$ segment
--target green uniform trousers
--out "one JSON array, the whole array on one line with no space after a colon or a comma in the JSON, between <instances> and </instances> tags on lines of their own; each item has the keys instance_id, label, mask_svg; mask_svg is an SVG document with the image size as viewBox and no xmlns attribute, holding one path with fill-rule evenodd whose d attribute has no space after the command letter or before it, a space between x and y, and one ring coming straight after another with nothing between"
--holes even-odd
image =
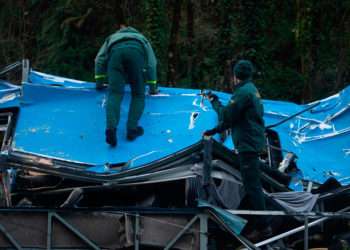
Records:
<instances>
[{"instance_id":1,"label":"green uniform trousers","mask_svg":"<svg viewBox=\"0 0 350 250\"><path fill-rule=\"evenodd\" d=\"M241 152L239 154L240 170L245 191L248 199L254 210L266 210L265 200L262 188L261 179L261 175L260 162L257 153L253 152ZM262 228L266 226L267 222L267 218L264 216L259 216L256 220L256 225L258 228Z\"/></svg>"},{"instance_id":2,"label":"green uniform trousers","mask_svg":"<svg viewBox=\"0 0 350 250\"><path fill-rule=\"evenodd\" d=\"M121 43L112 47L108 64L108 79L109 85L106 106L106 111L107 129L113 129L117 127L120 119L120 108L124 93L124 88L126 83L130 83L131 91L131 101L128 116L127 129L134 129L138 126L138 122L142 115L145 105L145 87L143 74L144 62L145 58L142 49L137 47L137 44L133 43L128 43L131 45Z\"/></svg>"}]
</instances>

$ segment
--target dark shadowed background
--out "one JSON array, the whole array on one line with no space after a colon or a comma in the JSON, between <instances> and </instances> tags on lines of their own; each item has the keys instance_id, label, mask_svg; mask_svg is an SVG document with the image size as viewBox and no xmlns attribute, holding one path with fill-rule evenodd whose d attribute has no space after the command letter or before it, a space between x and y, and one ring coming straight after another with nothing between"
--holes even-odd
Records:
<instances>
[{"instance_id":1,"label":"dark shadowed background","mask_svg":"<svg viewBox=\"0 0 350 250\"><path fill-rule=\"evenodd\" d=\"M53 1L35 0L0 0L0 67L24 58L29 58L35 69L45 72L88 81L93 81L95 55L106 36L114 32L119 23L126 22L147 35L155 50L159 60L159 79L162 85L197 88L209 88L230 91L229 85L231 64L241 58L251 59L256 66L255 80L264 98L288 100L303 103L333 94L343 88L350 81L350 0L267 0L263 1L243 0L124 0L117 1L105 0L57 0Z\"/></svg>"}]
</instances>

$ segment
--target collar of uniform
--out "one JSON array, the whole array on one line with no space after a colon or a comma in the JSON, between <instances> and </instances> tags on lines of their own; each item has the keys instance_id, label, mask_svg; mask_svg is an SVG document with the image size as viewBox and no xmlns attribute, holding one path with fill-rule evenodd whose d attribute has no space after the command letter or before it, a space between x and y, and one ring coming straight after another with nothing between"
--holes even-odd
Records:
<instances>
[{"instance_id":1,"label":"collar of uniform","mask_svg":"<svg viewBox=\"0 0 350 250\"><path fill-rule=\"evenodd\" d=\"M235 84L234 90L235 90L245 85L246 83L251 82L251 79L246 79L248 80L245 80L236 85Z\"/></svg>"},{"instance_id":2,"label":"collar of uniform","mask_svg":"<svg viewBox=\"0 0 350 250\"><path fill-rule=\"evenodd\" d=\"M138 30L137 30L134 28L130 26L123 28L117 31L117 32L124 33L130 32L135 33L139 33Z\"/></svg>"}]
</instances>

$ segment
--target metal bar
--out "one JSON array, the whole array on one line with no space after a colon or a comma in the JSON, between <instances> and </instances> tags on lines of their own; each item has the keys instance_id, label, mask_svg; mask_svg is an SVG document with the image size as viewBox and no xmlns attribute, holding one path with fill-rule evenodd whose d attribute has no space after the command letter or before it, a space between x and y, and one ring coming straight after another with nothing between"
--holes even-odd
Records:
<instances>
[{"instance_id":1,"label":"metal bar","mask_svg":"<svg viewBox=\"0 0 350 250\"><path fill-rule=\"evenodd\" d=\"M171 249L171 248L181 237L194 223L199 217L197 214L196 216L195 216L191 219L189 223L187 223L183 229L166 245L164 249L164 250L168 250Z\"/></svg>"},{"instance_id":2,"label":"metal bar","mask_svg":"<svg viewBox=\"0 0 350 250\"><path fill-rule=\"evenodd\" d=\"M309 180L307 188L307 192L311 192L313 184L313 183L314 182L310 181Z\"/></svg>"},{"instance_id":3,"label":"metal bar","mask_svg":"<svg viewBox=\"0 0 350 250\"><path fill-rule=\"evenodd\" d=\"M339 116L349 109L350 105L350 104L347 104L344 108L335 113L329 117L326 118L324 122L324 123L328 123L329 122L335 118Z\"/></svg>"},{"instance_id":4,"label":"metal bar","mask_svg":"<svg viewBox=\"0 0 350 250\"><path fill-rule=\"evenodd\" d=\"M48 215L47 233L47 250L51 250L52 240L52 212L49 212Z\"/></svg>"},{"instance_id":5,"label":"metal bar","mask_svg":"<svg viewBox=\"0 0 350 250\"><path fill-rule=\"evenodd\" d=\"M12 113L7 113L8 117L7 128L4 135L3 140L1 147L2 150L7 150L8 144L9 144L9 140L10 136L9 136L13 129L14 124L13 120L14 120L13 118L14 114Z\"/></svg>"},{"instance_id":6,"label":"metal bar","mask_svg":"<svg viewBox=\"0 0 350 250\"><path fill-rule=\"evenodd\" d=\"M272 168L272 159L270 143L268 136L264 136L266 137L267 148L268 158L269 163L269 167Z\"/></svg>"},{"instance_id":7,"label":"metal bar","mask_svg":"<svg viewBox=\"0 0 350 250\"><path fill-rule=\"evenodd\" d=\"M136 214L135 217L135 221L134 238L134 247L135 245L134 249L136 250L139 250L140 248L139 249L140 241L140 218L139 214Z\"/></svg>"},{"instance_id":8,"label":"metal bar","mask_svg":"<svg viewBox=\"0 0 350 250\"><path fill-rule=\"evenodd\" d=\"M320 199L319 199L318 203L319 205L319 209L320 211L324 211L325 207L324 204L324 200ZM320 225L321 231L322 232L324 232L324 224L322 224Z\"/></svg>"},{"instance_id":9,"label":"metal bar","mask_svg":"<svg viewBox=\"0 0 350 250\"><path fill-rule=\"evenodd\" d=\"M56 209L32 208L33 207L28 208L20 207L14 207L10 208L0 208L0 213L41 213L45 213L52 212L56 213L65 212L110 212L120 214L124 214L125 212L130 213L139 213L145 215L145 214L150 215L157 215L161 214L172 215L183 215L194 216L200 212L200 209L196 208L170 208L148 207L117 207L87 208L89 207L84 208L82 207L78 208Z\"/></svg>"},{"instance_id":10,"label":"metal bar","mask_svg":"<svg viewBox=\"0 0 350 250\"><path fill-rule=\"evenodd\" d=\"M309 241L308 234L308 218L309 217L305 216L304 223L305 230L304 231L304 250L308 250L309 249L308 246L308 239Z\"/></svg>"},{"instance_id":11,"label":"metal bar","mask_svg":"<svg viewBox=\"0 0 350 250\"><path fill-rule=\"evenodd\" d=\"M30 64L28 59L23 59L22 62L22 83L24 82L28 82L30 68Z\"/></svg>"},{"instance_id":12,"label":"metal bar","mask_svg":"<svg viewBox=\"0 0 350 250\"><path fill-rule=\"evenodd\" d=\"M249 241L242 236L236 233L230 228L222 221L222 218L219 218L214 212L210 211L209 212L211 216L209 217L216 222L225 229L232 235L241 243L246 247L241 250L247 250L245 249L252 250L258 250L258 248L256 247Z\"/></svg>"},{"instance_id":13,"label":"metal bar","mask_svg":"<svg viewBox=\"0 0 350 250\"><path fill-rule=\"evenodd\" d=\"M296 228L281 234L275 236L269 239L263 241L256 244L254 245L257 247L263 246L278 240L288 236L292 235L301 231L305 229L305 226L301 226ZM311 227L319 224L329 219L329 217L325 217L314 221L310 223L308 223L308 227ZM346 207L346 208L338 211L340 212L344 212L350 209L350 207Z\"/></svg>"},{"instance_id":14,"label":"metal bar","mask_svg":"<svg viewBox=\"0 0 350 250\"><path fill-rule=\"evenodd\" d=\"M12 206L11 197L11 191L10 176L9 169L5 167L3 170L2 177L2 184L5 197L6 207L10 207Z\"/></svg>"},{"instance_id":15,"label":"metal bar","mask_svg":"<svg viewBox=\"0 0 350 250\"><path fill-rule=\"evenodd\" d=\"M285 149L283 149L279 147L271 145L266 145L269 147L276 150L287 153L294 153Z\"/></svg>"},{"instance_id":16,"label":"metal bar","mask_svg":"<svg viewBox=\"0 0 350 250\"><path fill-rule=\"evenodd\" d=\"M269 128L270 129L284 123L289 120L294 118L299 115L306 112L306 111L310 110L315 107L319 105L321 102L319 101L317 102L303 110L296 113L287 117L284 119L274 124L268 126L265 128Z\"/></svg>"},{"instance_id":17,"label":"metal bar","mask_svg":"<svg viewBox=\"0 0 350 250\"><path fill-rule=\"evenodd\" d=\"M256 244L254 245L258 247L263 246L278 240L289 236L299 232L305 229L305 226L301 226L296 228L281 234L275 236L269 239L263 241ZM309 224L309 227L315 226L315 225L319 224L328 219L329 218L321 218L321 219L314 221Z\"/></svg>"},{"instance_id":18,"label":"metal bar","mask_svg":"<svg viewBox=\"0 0 350 250\"><path fill-rule=\"evenodd\" d=\"M0 224L0 230L4 235L16 249L20 250L22 249L18 242L11 236L2 224Z\"/></svg>"},{"instance_id":19,"label":"metal bar","mask_svg":"<svg viewBox=\"0 0 350 250\"><path fill-rule=\"evenodd\" d=\"M342 211L336 212L289 212L289 213L282 211L272 211L274 210L269 211L249 210L225 210L228 212L235 215L261 215L282 216L301 216L316 217L314 218L321 217L337 217L350 218L350 212L340 212Z\"/></svg>"},{"instance_id":20,"label":"metal bar","mask_svg":"<svg viewBox=\"0 0 350 250\"><path fill-rule=\"evenodd\" d=\"M11 64L1 69L0 74L1 75L5 74L14 69L20 66L21 66L22 63L19 61L16 62Z\"/></svg>"},{"instance_id":21,"label":"metal bar","mask_svg":"<svg viewBox=\"0 0 350 250\"><path fill-rule=\"evenodd\" d=\"M211 137L204 137L203 142L204 146L203 157L203 164L204 162L203 171L203 185L209 185L211 181L212 160L212 142Z\"/></svg>"},{"instance_id":22,"label":"metal bar","mask_svg":"<svg viewBox=\"0 0 350 250\"><path fill-rule=\"evenodd\" d=\"M61 217L56 213L53 213L52 216L53 217L57 219L59 221L70 230L77 236L91 247L96 250L101 250L101 248L99 247L85 236L82 234L80 232L67 222Z\"/></svg>"},{"instance_id":23,"label":"metal bar","mask_svg":"<svg viewBox=\"0 0 350 250\"><path fill-rule=\"evenodd\" d=\"M199 214L200 224L200 250L207 250L208 248L208 215L206 214Z\"/></svg>"}]
</instances>

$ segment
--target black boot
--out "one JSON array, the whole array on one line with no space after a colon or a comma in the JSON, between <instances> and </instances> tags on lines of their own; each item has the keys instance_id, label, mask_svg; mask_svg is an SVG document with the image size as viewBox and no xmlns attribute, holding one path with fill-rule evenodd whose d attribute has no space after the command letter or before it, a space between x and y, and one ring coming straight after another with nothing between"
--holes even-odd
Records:
<instances>
[{"instance_id":1,"label":"black boot","mask_svg":"<svg viewBox=\"0 0 350 250\"><path fill-rule=\"evenodd\" d=\"M140 126L138 126L134 129L128 129L127 132L127 138L129 141L133 141L134 140L138 137L143 135L144 133L144 131L142 127Z\"/></svg>"},{"instance_id":2,"label":"black boot","mask_svg":"<svg viewBox=\"0 0 350 250\"><path fill-rule=\"evenodd\" d=\"M116 130L116 128L112 129L106 129L105 133L106 137L106 140L107 144L108 144L113 147L116 147L117 143Z\"/></svg>"}]
</instances>

